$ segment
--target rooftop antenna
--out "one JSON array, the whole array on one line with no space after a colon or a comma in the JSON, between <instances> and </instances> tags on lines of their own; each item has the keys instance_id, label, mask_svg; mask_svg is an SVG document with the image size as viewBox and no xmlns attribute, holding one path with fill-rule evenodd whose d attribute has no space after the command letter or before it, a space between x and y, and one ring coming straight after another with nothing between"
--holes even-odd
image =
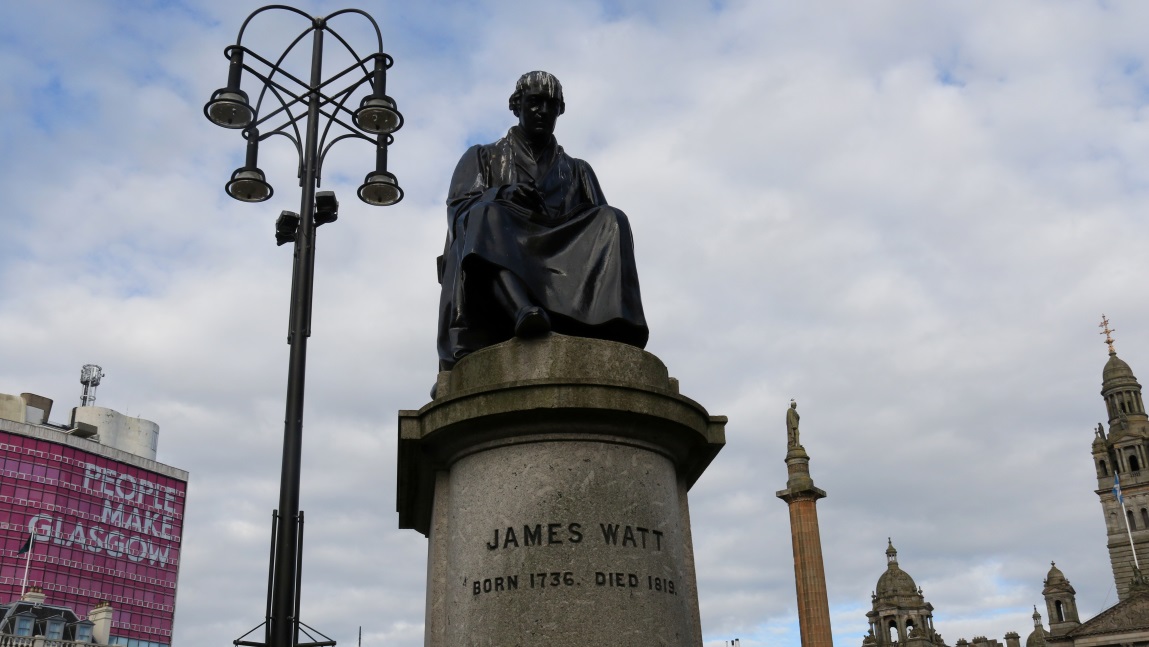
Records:
<instances>
[{"instance_id":1,"label":"rooftop antenna","mask_svg":"<svg viewBox=\"0 0 1149 647\"><path fill-rule=\"evenodd\" d=\"M104 375L100 366L92 364L85 364L81 370L80 381L84 388L81 400L81 406L90 406L96 399L96 389L100 383L101 379Z\"/></svg>"}]
</instances>

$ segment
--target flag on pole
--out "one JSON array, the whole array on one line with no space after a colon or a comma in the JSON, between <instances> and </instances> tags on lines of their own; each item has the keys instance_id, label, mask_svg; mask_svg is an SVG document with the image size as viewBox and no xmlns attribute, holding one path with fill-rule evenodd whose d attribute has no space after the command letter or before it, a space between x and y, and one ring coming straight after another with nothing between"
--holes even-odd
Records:
<instances>
[{"instance_id":1,"label":"flag on pole","mask_svg":"<svg viewBox=\"0 0 1149 647\"><path fill-rule=\"evenodd\" d=\"M34 535L30 534L29 537L23 545L19 549L17 552L18 555L23 554L31 550L34 540Z\"/></svg>"},{"instance_id":2,"label":"flag on pole","mask_svg":"<svg viewBox=\"0 0 1149 647\"><path fill-rule=\"evenodd\" d=\"M1123 504L1123 497L1120 486L1118 474L1114 472L1114 481L1113 492L1119 502L1119 503Z\"/></svg>"}]
</instances>

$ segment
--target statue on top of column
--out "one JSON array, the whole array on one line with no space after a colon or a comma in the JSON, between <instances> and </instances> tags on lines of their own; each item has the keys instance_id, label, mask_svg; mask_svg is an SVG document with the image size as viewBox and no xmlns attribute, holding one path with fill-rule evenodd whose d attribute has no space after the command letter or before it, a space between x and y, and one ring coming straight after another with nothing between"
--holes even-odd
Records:
<instances>
[{"instance_id":1,"label":"statue on top of column","mask_svg":"<svg viewBox=\"0 0 1149 647\"><path fill-rule=\"evenodd\" d=\"M799 424L800 416L797 411L797 402L792 398L790 406L786 413L787 439L787 444L788 448L800 447L799 438Z\"/></svg>"}]
</instances>

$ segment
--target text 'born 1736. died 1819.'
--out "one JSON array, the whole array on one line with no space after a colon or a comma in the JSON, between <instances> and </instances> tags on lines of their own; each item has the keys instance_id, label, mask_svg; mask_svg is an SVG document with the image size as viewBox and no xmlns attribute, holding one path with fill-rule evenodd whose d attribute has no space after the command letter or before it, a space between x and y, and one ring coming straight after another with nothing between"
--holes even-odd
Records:
<instances>
[{"instance_id":1,"label":"text 'born 1736. died 1819.'","mask_svg":"<svg viewBox=\"0 0 1149 647\"><path fill-rule=\"evenodd\" d=\"M450 370L458 360L474 351L516 337L532 337L550 332L616 341L643 348L649 335L642 307L629 222L623 212L608 205L593 170L586 162L568 156L553 135L558 116L566 110L561 84L553 75L537 70L521 76L510 99L510 108L520 121L503 138L491 144L473 146L461 158L454 173L448 195L448 232L438 271L442 290L439 313L438 346L441 370Z\"/></svg>"}]
</instances>

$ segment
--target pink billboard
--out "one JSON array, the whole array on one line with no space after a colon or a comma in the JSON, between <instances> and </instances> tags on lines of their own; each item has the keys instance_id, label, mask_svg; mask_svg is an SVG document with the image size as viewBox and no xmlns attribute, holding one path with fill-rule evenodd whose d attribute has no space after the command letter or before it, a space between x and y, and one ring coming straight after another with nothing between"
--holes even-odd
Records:
<instances>
[{"instance_id":1,"label":"pink billboard","mask_svg":"<svg viewBox=\"0 0 1149 647\"><path fill-rule=\"evenodd\" d=\"M72 607L81 618L101 600L113 605L112 642L128 645L171 642L186 488L184 481L63 444L0 431L0 587L0 603L18 599L27 564L27 585L42 587L49 604ZM30 561L20 552L34 532Z\"/></svg>"}]
</instances>

